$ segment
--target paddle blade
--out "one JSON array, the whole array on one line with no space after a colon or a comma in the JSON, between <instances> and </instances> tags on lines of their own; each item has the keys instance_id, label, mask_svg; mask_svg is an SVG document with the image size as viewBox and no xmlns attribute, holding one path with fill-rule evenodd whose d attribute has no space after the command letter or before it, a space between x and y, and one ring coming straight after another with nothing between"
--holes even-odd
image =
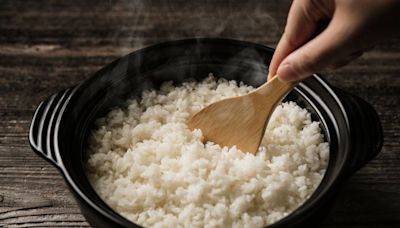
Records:
<instances>
[{"instance_id":1,"label":"paddle blade","mask_svg":"<svg viewBox=\"0 0 400 228\"><path fill-rule=\"evenodd\" d=\"M256 153L260 144L265 131L265 125L268 119L268 116L257 113L260 110L248 96L229 98L214 103L201 110L190 118L187 123L188 127L192 130L197 129L201 129L205 141L211 141L223 147L224 146L231 147L236 145L238 149L244 152ZM263 112L265 113L265 107L263 107Z\"/></svg>"}]
</instances>

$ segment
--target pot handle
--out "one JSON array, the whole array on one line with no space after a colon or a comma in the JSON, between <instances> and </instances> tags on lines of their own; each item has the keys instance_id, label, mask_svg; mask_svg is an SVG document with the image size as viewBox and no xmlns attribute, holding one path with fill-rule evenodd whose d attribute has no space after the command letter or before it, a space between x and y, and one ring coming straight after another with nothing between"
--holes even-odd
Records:
<instances>
[{"instance_id":1,"label":"pot handle","mask_svg":"<svg viewBox=\"0 0 400 228\"><path fill-rule=\"evenodd\" d=\"M61 118L61 114L64 110L71 96L73 90L72 88L60 92L53 95L40 103L36 109L31 122L29 133L29 142L34 152L51 163L57 167L61 167L58 158L58 129Z\"/></svg>"},{"instance_id":2,"label":"pot handle","mask_svg":"<svg viewBox=\"0 0 400 228\"><path fill-rule=\"evenodd\" d=\"M350 144L351 142L350 150L351 158L349 164L349 172L351 174L358 170L370 161L381 151L383 144L383 132L380 120L378 114L372 106L364 100L356 96L335 87L335 91L340 98L344 107L348 114L350 129Z\"/></svg>"}]
</instances>

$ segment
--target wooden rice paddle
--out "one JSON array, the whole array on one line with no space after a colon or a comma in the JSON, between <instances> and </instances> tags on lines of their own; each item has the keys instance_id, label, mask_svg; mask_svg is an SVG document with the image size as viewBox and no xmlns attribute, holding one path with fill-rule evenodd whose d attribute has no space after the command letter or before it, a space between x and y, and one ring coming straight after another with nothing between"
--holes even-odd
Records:
<instances>
[{"instance_id":1,"label":"wooden rice paddle","mask_svg":"<svg viewBox=\"0 0 400 228\"><path fill-rule=\"evenodd\" d=\"M222 146L231 147L235 145L244 152L256 153L263 137L269 119L275 108L287 93L291 91L297 83L289 83L281 82L276 76L255 90L245 95L224 99L211 104L193 115L187 122L188 127L192 130L197 129L201 129L204 137L202 141L211 141Z\"/></svg>"}]
</instances>

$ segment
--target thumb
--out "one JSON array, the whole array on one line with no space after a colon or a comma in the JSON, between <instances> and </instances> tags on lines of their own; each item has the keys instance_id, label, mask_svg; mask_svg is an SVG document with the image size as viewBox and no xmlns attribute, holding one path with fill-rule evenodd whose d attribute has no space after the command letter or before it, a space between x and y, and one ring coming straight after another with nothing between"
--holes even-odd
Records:
<instances>
[{"instance_id":1,"label":"thumb","mask_svg":"<svg viewBox=\"0 0 400 228\"><path fill-rule=\"evenodd\" d=\"M340 23L335 15L325 30L308 42L290 54L282 61L277 70L277 74L280 80L288 82L291 81L299 81L318 71L331 67L335 68L336 65L344 65L343 62L346 57L350 52L347 44L351 43L353 38L352 39L351 29L343 27L343 23Z\"/></svg>"}]
</instances>

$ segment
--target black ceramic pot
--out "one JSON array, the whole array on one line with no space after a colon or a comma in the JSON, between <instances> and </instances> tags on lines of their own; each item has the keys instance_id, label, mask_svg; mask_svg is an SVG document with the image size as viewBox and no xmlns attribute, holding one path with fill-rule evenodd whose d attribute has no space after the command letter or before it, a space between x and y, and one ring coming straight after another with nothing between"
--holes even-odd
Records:
<instances>
[{"instance_id":1,"label":"black ceramic pot","mask_svg":"<svg viewBox=\"0 0 400 228\"><path fill-rule=\"evenodd\" d=\"M94 227L133 227L137 226L120 216L104 203L91 187L85 175L85 151L87 135L95 118L105 115L112 106L123 105L127 98L140 95L143 90L159 87L162 82L171 80L178 84L190 78L200 80L212 72L217 76L237 80L256 87L266 81L267 69L274 50L254 43L223 39L204 38L183 40L163 43L134 52L113 62L79 85L60 92L43 101L36 110L31 125L29 136L30 143L34 151L57 167L61 172L88 222ZM316 223L322 218L333 199L338 188L344 180L374 157L382 148L382 131L379 119L373 108L363 100L331 86L318 75L314 75L298 85L285 99L294 101L311 112L314 120L320 121L326 138L330 145L330 158L326 173L319 187L305 203L291 214L269 227L297 227Z\"/></svg>"}]
</instances>

